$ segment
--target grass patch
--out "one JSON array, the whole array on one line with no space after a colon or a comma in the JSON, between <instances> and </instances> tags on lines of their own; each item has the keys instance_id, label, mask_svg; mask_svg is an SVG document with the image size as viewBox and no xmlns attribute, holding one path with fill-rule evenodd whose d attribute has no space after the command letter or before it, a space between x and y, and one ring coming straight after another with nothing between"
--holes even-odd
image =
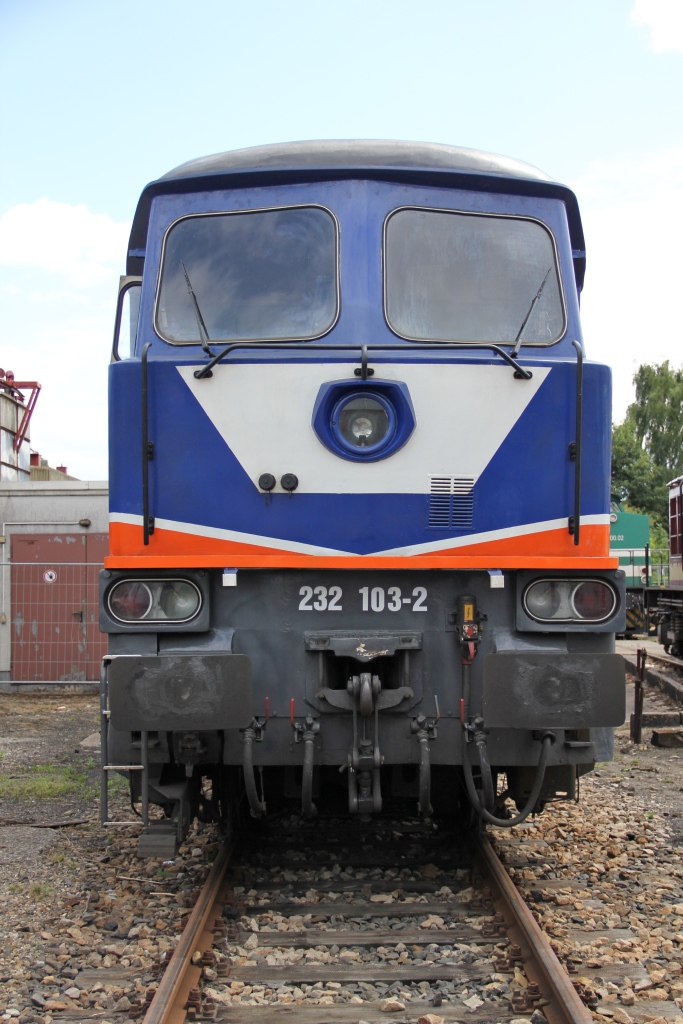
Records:
<instances>
[{"instance_id":1,"label":"grass patch","mask_svg":"<svg viewBox=\"0 0 683 1024\"><path fill-rule=\"evenodd\" d=\"M62 850L51 850L45 855L48 862L56 866L62 865L65 869L72 869L78 866L77 862L74 858L69 856Z\"/></svg>"},{"instance_id":2,"label":"grass patch","mask_svg":"<svg viewBox=\"0 0 683 1024\"><path fill-rule=\"evenodd\" d=\"M51 889L47 884L37 882L30 886L29 893L32 898L39 901L48 896L51 892Z\"/></svg>"},{"instance_id":3,"label":"grass patch","mask_svg":"<svg viewBox=\"0 0 683 1024\"><path fill-rule=\"evenodd\" d=\"M109 793L111 797L118 796L128 796L130 786L129 779L116 772L109 772Z\"/></svg>"},{"instance_id":4,"label":"grass patch","mask_svg":"<svg viewBox=\"0 0 683 1024\"><path fill-rule=\"evenodd\" d=\"M30 767L28 774L17 777L0 777L0 798L46 800L76 794L86 797L96 792L88 781L87 772L80 771L70 766L50 765L38 765Z\"/></svg>"}]
</instances>

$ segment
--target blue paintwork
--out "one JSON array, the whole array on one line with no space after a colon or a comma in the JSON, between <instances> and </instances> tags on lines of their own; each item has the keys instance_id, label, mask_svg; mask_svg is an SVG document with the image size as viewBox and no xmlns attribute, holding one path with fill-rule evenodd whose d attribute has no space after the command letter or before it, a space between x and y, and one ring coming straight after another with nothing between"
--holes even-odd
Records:
<instances>
[{"instance_id":1,"label":"blue paintwork","mask_svg":"<svg viewBox=\"0 0 683 1024\"><path fill-rule=\"evenodd\" d=\"M464 531L428 529L428 495L346 494L273 494L267 497L255 486L171 364L164 360L150 365L149 437L155 442L155 458L150 464L150 513L159 518L327 547L361 554L532 523L565 518L573 513L574 464L568 459L568 444L573 435L576 374L575 363L557 363L474 487L473 529ZM109 505L114 512L142 515L140 456L140 364L133 360L110 366L110 431L112 458ZM587 363L584 368L584 443L582 481L582 515L603 513L609 510L610 396L610 370L602 365Z\"/></svg>"},{"instance_id":2,"label":"blue paintwork","mask_svg":"<svg viewBox=\"0 0 683 1024\"><path fill-rule=\"evenodd\" d=\"M340 225L341 314L335 326L319 341L332 344L396 344L399 349L405 344L388 326L383 313L382 242L384 221L392 211L404 205L532 217L542 220L555 235L567 306L568 324L564 339L547 349L521 348L521 357L547 352L550 358L576 358L571 339L581 337L577 297L565 206L558 200L350 180L220 192L160 196L153 200L141 298L140 327L137 340L137 354L151 340L150 360L197 361L200 346L169 345L158 337L152 327L158 272L164 233L177 218L195 213L268 208L274 206L318 203L333 211ZM252 359L269 361L273 355L254 346ZM461 350L458 360L477 359L479 354ZM431 362L434 355L426 351L421 358ZM306 342L301 343L301 353L305 357Z\"/></svg>"},{"instance_id":3,"label":"blue paintwork","mask_svg":"<svg viewBox=\"0 0 683 1024\"><path fill-rule=\"evenodd\" d=\"M575 430L576 356L571 340L581 338L578 305L565 207L559 199L446 189L377 181L346 180L161 196L153 199L142 289L138 350L149 340L149 435L156 447L150 466L150 513L158 518L363 554L568 517L573 513L574 466L566 455ZM410 347L391 331L383 317L381 236L387 214L404 205L528 216L541 219L555 234L567 308L567 330L561 341L546 349L521 347L519 360L526 366L552 366L551 372L477 482L473 492L474 505L472 530L439 530L427 527L429 495L355 494L263 494L258 490L183 382L175 366L183 363L202 364L206 359L198 346L172 346L159 339L151 328L163 234L176 218L192 213L254 209L302 203L319 203L332 210L340 225L341 315L321 344L370 344L370 358L379 379L382 362L431 362L461 362L502 365L495 355L474 350L440 351ZM136 359L112 364L110 380L110 506L112 512L142 515L140 361ZM610 370L606 367L586 362L584 378L584 439L581 514L606 513L609 509L610 411ZM235 362L325 360L302 343L293 351L264 350L257 345L228 357ZM392 353L373 352L372 344L395 344ZM344 361L344 356L331 351L329 360ZM302 416L311 417L313 410L302 410ZM359 366L358 354L348 360ZM360 390L362 381L349 383Z\"/></svg>"},{"instance_id":4,"label":"blue paintwork","mask_svg":"<svg viewBox=\"0 0 683 1024\"><path fill-rule=\"evenodd\" d=\"M407 386L403 383L372 378L366 381L348 380L324 383L321 387L313 409L312 425L322 443L335 454L350 461L359 462L372 462L387 458L405 445L415 428L415 415ZM336 418L348 401L356 397L373 398L382 405L387 413L389 424L386 436L375 445L364 449L351 448L340 434Z\"/></svg>"}]
</instances>

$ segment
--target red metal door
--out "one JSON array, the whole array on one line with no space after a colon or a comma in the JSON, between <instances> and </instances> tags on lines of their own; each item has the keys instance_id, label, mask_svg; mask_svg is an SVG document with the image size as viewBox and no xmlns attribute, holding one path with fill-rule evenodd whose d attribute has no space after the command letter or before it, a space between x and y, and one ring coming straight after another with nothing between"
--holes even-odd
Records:
<instances>
[{"instance_id":1,"label":"red metal door","mask_svg":"<svg viewBox=\"0 0 683 1024\"><path fill-rule=\"evenodd\" d=\"M86 634L87 656L86 679L99 680L100 667L102 658L107 652L108 635L100 633L99 626L99 574L103 566L104 559L109 553L109 541L108 534L87 534L86 539L86 618L87 630Z\"/></svg>"},{"instance_id":2,"label":"red metal door","mask_svg":"<svg viewBox=\"0 0 683 1024\"><path fill-rule=\"evenodd\" d=\"M11 562L11 676L16 681L64 681L95 680L99 678L99 662L106 643L97 630L97 574L101 565L101 556L107 545L107 534L19 534L12 537Z\"/></svg>"}]
</instances>

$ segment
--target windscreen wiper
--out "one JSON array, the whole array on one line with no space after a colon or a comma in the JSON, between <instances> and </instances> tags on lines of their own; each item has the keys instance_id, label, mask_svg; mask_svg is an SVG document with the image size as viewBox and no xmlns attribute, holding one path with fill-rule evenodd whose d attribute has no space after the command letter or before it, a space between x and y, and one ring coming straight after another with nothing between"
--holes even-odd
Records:
<instances>
[{"instance_id":1,"label":"windscreen wiper","mask_svg":"<svg viewBox=\"0 0 683 1024\"><path fill-rule=\"evenodd\" d=\"M201 345L205 352L213 358L214 354L209 345L210 338L194 291L187 271L184 263L181 259L181 264L187 285L188 290L192 300L198 327Z\"/></svg>"},{"instance_id":2,"label":"windscreen wiper","mask_svg":"<svg viewBox=\"0 0 683 1024\"><path fill-rule=\"evenodd\" d=\"M544 278L538 290L533 299L516 337L513 349L511 353L513 357L517 357L521 343L521 339L523 332L542 293L552 269L551 265L546 273Z\"/></svg>"}]
</instances>

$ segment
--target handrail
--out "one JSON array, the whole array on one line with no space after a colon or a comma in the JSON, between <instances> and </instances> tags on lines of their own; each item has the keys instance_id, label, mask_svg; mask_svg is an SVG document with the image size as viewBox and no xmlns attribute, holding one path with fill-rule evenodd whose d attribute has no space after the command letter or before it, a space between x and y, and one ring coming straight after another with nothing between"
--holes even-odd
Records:
<instances>
[{"instance_id":1,"label":"handrail","mask_svg":"<svg viewBox=\"0 0 683 1024\"><path fill-rule=\"evenodd\" d=\"M135 287L141 287L142 277L129 275L125 275L120 278L115 317L114 329L110 362L122 361L118 350L119 338L122 320L123 308L123 302L126 294Z\"/></svg>"},{"instance_id":2,"label":"handrail","mask_svg":"<svg viewBox=\"0 0 683 1024\"><path fill-rule=\"evenodd\" d=\"M148 438L148 396L147 373L148 351L151 346L152 342L147 342L142 350L141 359L141 400L142 422L141 426L142 448L142 486L143 508L143 542L146 547L149 543L149 537L154 531L154 520L149 513L149 462L153 457L154 447Z\"/></svg>"},{"instance_id":3,"label":"handrail","mask_svg":"<svg viewBox=\"0 0 683 1024\"><path fill-rule=\"evenodd\" d=\"M223 358L235 349L282 349L299 351L303 353L309 351L360 351L363 371L367 372L367 351L419 351L460 350L471 349L491 351L497 354L514 369L516 378L528 380L533 376L531 371L523 368L512 356L498 345L491 343L456 343L452 342L426 343L379 344L371 345L365 343L331 344L293 342L248 342L241 341L231 343L214 355L207 364L194 372L194 378L201 379L212 376L212 370Z\"/></svg>"},{"instance_id":4,"label":"handrail","mask_svg":"<svg viewBox=\"0 0 683 1024\"><path fill-rule=\"evenodd\" d=\"M574 340L573 344L577 352L577 377L576 400L576 439L570 447L570 457L575 463L574 514L569 519L569 533L573 534L575 546L579 545L580 539L581 472L582 444L582 417L583 395L583 370L584 352L580 341Z\"/></svg>"}]
</instances>

